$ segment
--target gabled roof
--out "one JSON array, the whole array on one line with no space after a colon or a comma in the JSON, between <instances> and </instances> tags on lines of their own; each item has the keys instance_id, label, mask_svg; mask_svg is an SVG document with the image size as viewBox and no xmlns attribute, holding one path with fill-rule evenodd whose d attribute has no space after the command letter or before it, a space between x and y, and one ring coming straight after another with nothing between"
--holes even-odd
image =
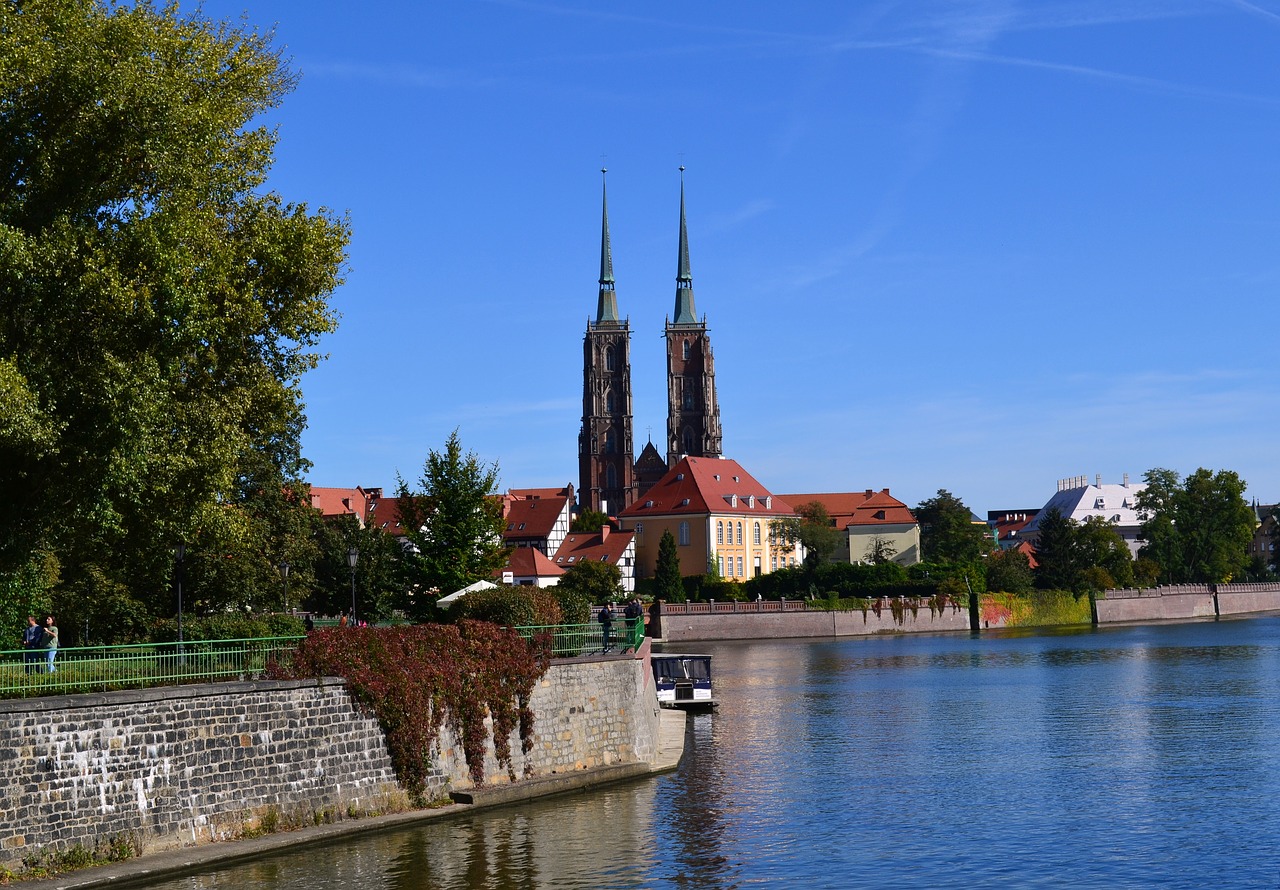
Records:
<instances>
[{"instance_id":1,"label":"gabled roof","mask_svg":"<svg viewBox=\"0 0 1280 890\"><path fill-rule=\"evenodd\" d=\"M1050 511L1056 509L1065 517L1081 522L1095 516L1103 518L1115 526L1137 528L1142 522L1137 510L1137 495L1146 488L1146 483L1104 483L1088 484L1086 477L1076 477L1060 481L1058 490L1040 510L1036 517L1023 528L1023 535L1039 534L1040 519L1045 519Z\"/></svg>"},{"instance_id":2,"label":"gabled roof","mask_svg":"<svg viewBox=\"0 0 1280 890\"><path fill-rule=\"evenodd\" d=\"M643 498L634 502L620 513L622 517L635 520L652 515L673 515L740 514L773 516L794 514L794 510L782 499L774 496L734 460L702 457L684 457L647 491Z\"/></svg>"},{"instance_id":3,"label":"gabled roof","mask_svg":"<svg viewBox=\"0 0 1280 890\"><path fill-rule=\"evenodd\" d=\"M878 491L868 489L858 492L813 493L785 494L779 496L794 507L817 501L825 508L833 520L836 528L846 529L851 526L914 525L917 521L907 505L891 495L889 488Z\"/></svg>"},{"instance_id":4,"label":"gabled roof","mask_svg":"<svg viewBox=\"0 0 1280 890\"><path fill-rule=\"evenodd\" d=\"M494 577L500 577L505 572L512 572L515 577L555 577L563 574L563 570L537 549L525 547L517 548L510 553L506 566L494 572Z\"/></svg>"},{"instance_id":5,"label":"gabled roof","mask_svg":"<svg viewBox=\"0 0 1280 890\"><path fill-rule=\"evenodd\" d=\"M506 498L510 500L515 499L557 499L572 498L574 494L573 484L560 488L540 488L508 489Z\"/></svg>"},{"instance_id":6,"label":"gabled roof","mask_svg":"<svg viewBox=\"0 0 1280 890\"><path fill-rule=\"evenodd\" d=\"M320 487L312 486L310 490L311 505L326 518L347 515L354 515L363 522L367 509L367 494L360 486L353 488Z\"/></svg>"},{"instance_id":7,"label":"gabled roof","mask_svg":"<svg viewBox=\"0 0 1280 890\"><path fill-rule=\"evenodd\" d=\"M506 524L503 538L545 538L551 534L557 521L564 513L568 499L548 500L540 499L523 499L508 501L504 520Z\"/></svg>"},{"instance_id":8,"label":"gabled roof","mask_svg":"<svg viewBox=\"0 0 1280 890\"><path fill-rule=\"evenodd\" d=\"M379 529L397 537L402 537L406 534L401 522L401 513L399 505L399 499L395 497L377 497L370 499L366 525Z\"/></svg>"},{"instance_id":9,"label":"gabled roof","mask_svg":"<svg viewBox=\"0 0 1280 890\"><path fill-rule=\"evenodd\" d=\"M588 561L601 561L614 565L619 565L621 559L634 539L634 533L629 531L613 531L607 526L598 533L571 533L567 536L554 557L555 565L566 568L577 562Z\"/></svg>"}]
</instances>

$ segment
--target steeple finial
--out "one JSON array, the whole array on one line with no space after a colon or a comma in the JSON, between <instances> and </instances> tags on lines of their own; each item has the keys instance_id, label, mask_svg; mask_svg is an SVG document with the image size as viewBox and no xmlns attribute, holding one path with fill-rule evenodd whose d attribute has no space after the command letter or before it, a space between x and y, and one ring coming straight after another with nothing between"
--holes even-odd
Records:
<instances>
[{"instance_id":1,"label":"steeple finial","mask_svg":"<svg viewBox=\"0 0 1280 890\"><path fill-rule=\"evenodd\" d=\"M694 308L694 297L688 247L683 173L686 168L682 164L679 168L680 174L680 213L677 284L675 313L673 324L696 324L697 320Z\"/></svg>"},{"instance_id":2,"label":"steeple finial","mask_svg":"<svg viewBox=\"0 0 1280 890\"><path fill-rule=\"evenodd\" d=\"M602 167L602 233L598 307L596 323L615 323L619 322L613 272L607 210L607 187L605 183L606 168Z\"/></svg>"}]
</instances>

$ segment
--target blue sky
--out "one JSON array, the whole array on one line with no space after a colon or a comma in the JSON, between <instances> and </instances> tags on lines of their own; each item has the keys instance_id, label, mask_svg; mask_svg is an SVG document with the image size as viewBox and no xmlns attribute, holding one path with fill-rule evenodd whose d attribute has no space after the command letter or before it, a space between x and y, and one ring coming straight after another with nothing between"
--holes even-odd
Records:
<instances>
[{"instance_id":1,"label":"blue sky","mask_svg":"<svg viewBox=\"0 0 1280 890\"><path fill-rule=\"evenodd\" d=\"M272 119L281 135L271 186L287 198L349 213L354 232L347 282L334 297L341 329L323 343L329 359L303 382L310 426L303 440L316 486L393 485L397 470L410 481L456 426L465 447L499 464L503 488L576 484L583 330L597 303L601 166L606 164L617 297L633 328L634 423L638 452L651 428L661 451L666 412L662 323L674 308L680 164L685 164L691 258L698 312L707 318L715 351L725 450L774 492L888 489L911 506L945 487L976 510L1043 505L1064 476L1138 477L1151 467L1235 469L1261 502L1280 501L1280 393L1275 362L1280 282L1280 1L822 3L382 2L363 9L326 0L206 0L205 14L271 28L301 81Z\"/></svg>"}]
</instances>

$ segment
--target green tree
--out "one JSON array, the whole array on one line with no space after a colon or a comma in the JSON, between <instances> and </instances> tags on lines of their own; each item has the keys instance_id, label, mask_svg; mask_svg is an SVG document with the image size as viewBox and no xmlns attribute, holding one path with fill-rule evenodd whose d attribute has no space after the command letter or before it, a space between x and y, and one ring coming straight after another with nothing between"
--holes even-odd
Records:
<instances>
[{"instance_id":1,"label":"green tree","mask_svg":"<svg viewBox=\"0 0 1280 890\"><path fill-rule=\"evenodd\" d=\"M450 435L442 452L430 450L416 491L397 475L398 502L402 526L409 544L400 560L405 572L406 612L418 619L433 615L435 599L489 577L504 565L509 551L502 543L504 524L500 499L490 496L498 487L498 464L484 464L472 451L464 454L456 428Z\"/></svg>"},{"instance_id":2,"label":"green tree","mask_svg":"<svg viewBox=\"0 0 1280 890\"><path fill-rule=\"evenodd\" d=\"M400 560L404 550L396 538L379 528L367 525L362 527L356 518L348 515L326 519L319 523L315 538L317 551L312 579L303 578L296 595L307 609L327 616L350 612L352 607L351 572L348 556L350 550L356 550L355 589L357 618L374 621L388 618L404 601Z\"/></svg>"},{"instance_id":3,"label":"green tree","mask_svg":"<svg viewBox=\"0 0 1280 890\"><path fill-rule=\"evenodd\" d=\"M1101 516L1089 516L1076 527L1076 546L1078 559L1082 569L1096 568L1105 571L1105 577L1098 575L1093 576L1096 582L1085 585L1093 589L1105 589L1109 587L1131 587L1134 580L1134 561L1128 545L1113 525Z\"/></svg>"},{"instance_id":4,"label":"green tree","mask_svg":"<svg viewBox=\"0 0 1280 890\"><path fill-rule=\"evenodd\" d=\"M659 543L654 580L654 597L674 603L684 602L686 598L682 578L676 542L669 529L664 531Z\"/></svg>"},{"instance_id":5,"label":"green tree","mask_svg":"<svg viewBox=\"0 0 1280 890\"><path fill-rule=\"evenodd\" d=\"M877 565L892 562L893 558L897 553L897 547L888 539L878 535L869 541L865 550L864 559L871 564Z\"/></svg>"},{"instance_id":6,"label":"green tree","mask_svg":"<svg viewBox=\"0 0 1280 890\"><path fill-rule=\"evenodd\" d=\"M788 553L793 552L798 544L804 549L804 565L811 569L824 562L838 549L844 537L843 530L835 528L834 522L823 504L813 501L795 507L796 516L770 520L769 527L771 541Z\"/></svg>"},{"instance_id":7,"label":"green tree","mask_svg":"<svg viewBox=\"0 0 1280 890\"><path fill-rule=\"evenodd\" d=\"M570 531L577 533L592 533L598 531L610 522L607 514L599 511L584 510L572 520Z\"/></svg>"},{"instance_id":8,"label":"green tree","mask_svg":"<svg viewBox=\"0 0 1280 890\"><path fill-rule=\"evenodd\" d=\"M0 572L20 572L39 551L53 555L61 569L52 596L64 624L87 621L123 632L149 615L172 615L173 545L183 540L198 553L238 560L245 570L192 576L211 605L240 605L239 584L250 581L250 600L265 596L274 547L268 506L246 501L267 498L300 480L301 375L318 363L317 340L336 326L327 298L339 283L349 233L345 220L286 202L265 188L276 132L253 121L279 104L295 80L267 35L146 2L119 5L99 0L0 3L0 418Z\"/></svg>"},{"instance_id":9,"label":"green tree","mask_svg":"<svg viewBox=\"0 0 1280 890\"><path fill-rule=\"evenodd\" d=\"M987 561L986 589L995 592L1022 593L1030 591L1034 585L1034 575L1027 555L1018 549L1001 550L991 554Z\"/></svg>"},{"instance_id":10,"label":"green tree","mask_svg":"<svg viewBox=\"0 0 1280 890\"><path fill-rule=\"evenodd\" d=\"M992 550L986 526L975 524L971 510L958 498L944 489L939 489L935 497L922 501L914 511L921 528L921 548L926 559L933 562L973 563Z\"/></svg>"},{"instance_id":11,"label":"green tree","mask_svg":"<svg viewBox=\"0 0 1280 890\"><path fill-rule=\"evenodd\" d=\"M1182 481L1174 471L1157 468L1143 476L1148 485L1137 496L1138 511L1144 518L1141 535L1145 543L1139 555L1153 560L1161 566L1161 580L1170 583L1223 583L1244 572L1248 565L1248 549L1256 524L1255 514L1244 497L1246 483L1233 471L1222 470L1215 473L1202 467Z\"/></svg>"},{"instance_id":12,"label":"green tree","mask_svg":"<svg viewBox=\"0 0 1280 890\"><path fill-rule=\"evenodd\" d=\"M585 597L591 604L599 604L616 601L624 596L620 569L615 565L603 561L583 559L567 568L557 584L560 594L571 593L577 597Z\"/></svg>"},{"instance_id":13,"label":"green tree","mask_svg":"<svg viewBox=\"0 0 1280 890\"><path fill-rule=\"evenodd\" d=\"M1044 512L1038 519L1038 533L1035 544L1037 566L1035 570L1036 586L1043 589L1074 590L1083 566L1081 561L1076 533L1077 523L1055 507Z\"/></svg>"}]
</instances>

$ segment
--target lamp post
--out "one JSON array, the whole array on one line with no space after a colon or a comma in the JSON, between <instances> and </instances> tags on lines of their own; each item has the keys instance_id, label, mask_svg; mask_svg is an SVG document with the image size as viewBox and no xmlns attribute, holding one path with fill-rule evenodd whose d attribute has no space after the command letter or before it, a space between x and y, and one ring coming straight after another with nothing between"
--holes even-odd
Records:
<instances>
[{"instance_id":1,"label":"lamp post","mask_svg":"<svg viewBox=\"0 0 1280 890\"><path fill-rule=\"evenodd\" d=\"M183 566L185 554L185 543L179 543L174 549L176 564L177 601L178 608L177 619L178 641L178 650L181 655L183 651L184 636L183 631Z\"/></svg>"},{"instance_id":2,"label":"lamp post","mask_svg":"<svg viewBox=\"0 0 1280 890\"><path fill-rule=\"evenodd\" d=\"M356 616L356 597L355 572L359 554L357 548L353 547L348 550L347 556L347 560L350 571L350 578L352 599L350 620L351 626L355 626Z\"/></svg>"},{"instance_id":3,"label":"lamp post","mask_svg":"<svg viewBox=\"0 0 1280 890\"><path fill-rule=\"evenodd\" d=\"M282 560L279 567L283 581L283 590L284 594L283 601L283 609L286 614L289 610L288 603L288 583L290 566L287 560Z\"/></svg>"}]
</instances>

